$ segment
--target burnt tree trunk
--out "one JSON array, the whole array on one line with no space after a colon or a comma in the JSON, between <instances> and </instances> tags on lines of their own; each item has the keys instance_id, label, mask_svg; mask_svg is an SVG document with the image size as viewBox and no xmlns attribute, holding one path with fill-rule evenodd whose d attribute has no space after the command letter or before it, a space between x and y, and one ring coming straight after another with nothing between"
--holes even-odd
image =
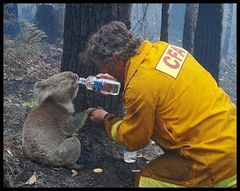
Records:
<instances>
[{"instance_id":1,"label":"burnt tree trunk","mask_svg":"<svg viewBox=\"0 0 240 191\"><path fill-rule=\"evenodd\" d=\"M184 23L183 40L183 48L184 48L190 52L192 55L193 53L194 37L196 25L197 17L198 8L198 4L188 4L187 2L186 6L185 19Z\"/></svg>"},{"instance_id":2,"label":"burnt tree trunk","mask_svg":"<svg viewBox=\"0 0 240 191\"><path fill-rule=\"evenodd\" d=\"M108 23L113 20L118 20L124 22L130 30L130 20L131 4L66 4L65 16L64 31L64 42L62 63L61 67L61 71L65 71L69 70L75 72L81 77L85 77L99 73L99 68L92 66L88 66L83 63L78 55L85 49L86 43L90 35L94 34L101 26ZM81 111L89 107L101 106L105 109L110 112L118 115L122 114L122 99L121 95L117 96L108 96L98 95L82 86L79 87L79 92L75 101L75 106L76 111Z\"/></svg>"},{"instance_id":3,"label":"burnt tree trunk","mask_svg":"<svg viewBox=\"0 0 240 191\"><path fill-rule=\"evenodd\" d=\"M63 19L63 8L61 9L55 10L52 5L48 5L42 4L37 6L35 18L35 22L39 28L43 30L48 36L49 41L53 43L57 40L57 38L61 37L63 32L62 30L63 26L63 23L61 19Z\"/></svg>"},{"instance_id":4,"label":"burnt tree trunk","mask_svg":"<svg viewBox=\"0 0 240 191\"><path fill-rule=\"evenodd\" d=\"M46 5L42 4L44 5L37 5L36 13L35 17L35 21L36 25L48 35L48 39L52 42L54 41L54 34L53 30L54 22L54 12L53 14L54 9L53 9L52 5Z\"/></svg>"},{"instance_id":5,"label":"burnt tree trunk","mask_svg":"<svg viewBox=\"0 0 240 191\"><path fill-rule=\"evenodd\" d=\"M225 58L227 58L228 53L229 43L231 31L232 22L233 10L233 4L231 3L230 2L228 12L228 16L226 26L226 33L223 46L222 55Z\"/></svg>"},{"instance_id":6,"label":"burnt tree trunk","mask_svg":"<svg viewBox=\"0 0 240 191\"><path fill-rule=\"evenodd\" d=\"M194 54L195 58L199 61L201 65L207 69L215 79L218 83L219 69L220 56L221 48L221 43L222 25L223 9L222 4L201 4L203 3L199 4L199 9L196 29L194 41Z\"/></svg>"},{"instance_id":7,"label":"burnt tree trunk","mask_svg":"<svg viewBox=\"0 0 240 191\"><path fill-rule=\"evenodd\" d=\"M169 20L169 3L163 3L162 6L162 15L161 30L160 40L163 41L168 42L168 36Z\"/></svg>"},{"instance_id":8,"label":"burnt tree trunk","mask_svg":"<svg viewBox=\"0 0 240 191\"><path fill-rule=\"evenodd\" d=\"M142 6L142 15L143 13L141 25L140 31L141 29L142 33L142 34L144 38L147 38L147 26L148 28L147 13L149 4L143 3Z\"/></svg>"},{"instance_id":9,"label":"burnt tree trunk","mask_svg":"<svg viewBox=\"0 0 240 191\"><path fill-rule=\"evenodd\" d=\"M4 4L4 33L5 35L9 35L10 37L14 37L19 34L20 30L20 26L18 20L18 11L17 4L9 3L8 4Z\"/></svg>"},{"instance_id":10,"label":"burnt tree trunk","mask_svg":"<svg viewBox=\"0 0 240 191\"><path fill-rule=\"evenodd\" d=\"M54 24L53 27L54 35L55 33L53 40L56 41L57 39L57 38L61 37L61 38L63 37L64 27L64 17L65 7L63 6L60 7L54 10L53 15Z\"/></svg>"}]
</instances>

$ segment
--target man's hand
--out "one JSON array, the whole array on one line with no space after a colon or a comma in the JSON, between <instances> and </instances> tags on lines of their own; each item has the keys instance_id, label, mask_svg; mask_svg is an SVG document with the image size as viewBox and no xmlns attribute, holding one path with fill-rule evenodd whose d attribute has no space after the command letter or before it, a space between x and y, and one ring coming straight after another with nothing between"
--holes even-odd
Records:
<instances>
[{"instance_id":1,"label":"man's hand","mask_svg":"<svg viewBox=\"0 0 240 191\"><path fill-rule=\"evenodd\" d=\"M112 80L117 81L115 78L107 73L100 73L95 76L98 78L108 79ZM98 92L101 93L103 95L108 95L108 93L102 91Z\"/></svg>"},{"instance_id":2,"label":"man's hand","mask_svg":"<svg viewBox=\"0 0 240 191\"><path fill-rule=\"evenodd\" d=\"M98 108L96 109L90 113L89 114L89 119L94 122L97 123L103 123L104 119L104 117L108 112L101 108Z\"/></svg>"},{"instance_id":3,"label":"man's hand","mask_svg":"<svg viewBox=\"0 0 240 191\"><path fill-rule=\"evenodd\" d=\"M107 73L100 73L95 76L98 78L103 78L117 81L115 78Z\"/></svg>"}]
</instances>

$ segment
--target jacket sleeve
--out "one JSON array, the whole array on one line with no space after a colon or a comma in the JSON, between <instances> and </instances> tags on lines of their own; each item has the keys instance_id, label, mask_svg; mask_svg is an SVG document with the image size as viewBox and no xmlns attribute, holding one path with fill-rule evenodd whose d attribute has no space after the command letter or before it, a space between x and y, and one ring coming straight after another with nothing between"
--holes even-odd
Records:
<instances>
[{"instance_id":1,"label":"jacket sleeve","mask_svg":"<svg viewBox=\"0 0 240 191\"><path fill-rule=\"evenodd\" d=\"M147 89L143 90L139 88L135 88L133 89L129 88L125 93L124 101L125 103L125 114L124 118L122 118L109 114L105 116L105 120L104 122L105 128L109 136L115 141L131 150L138 150L144 147L148 144L151 137L153 133L155 118L155 107L154 100L151 98L152 94Z\"/></svg>"}]
</instances>

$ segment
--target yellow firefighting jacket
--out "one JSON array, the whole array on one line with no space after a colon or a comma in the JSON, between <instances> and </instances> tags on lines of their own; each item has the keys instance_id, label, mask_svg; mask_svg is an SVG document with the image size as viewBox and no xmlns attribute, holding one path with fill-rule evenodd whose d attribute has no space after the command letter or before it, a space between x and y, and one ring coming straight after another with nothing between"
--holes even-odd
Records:
<instances>
[{"instance_id":1,"label":"yellow firefighting jacket","mask_svg":"<svg viewBox=\"0 0 240 191\"><path fill-rule=\"evenodd\" d=\"M204 181L209 175L213 183L230 177L236 175L236 106L231 102L230 98L217 84L209 72L208 72L194 59L192 55L182 48L171 45L162 41L154 43L145 40L141 45L137 52L128 62L126 68L124 92L124 96L125 114L124 118L116 117L112 115L107 115L104 122L106 130L111 137L117 142L125 146L131 150L137 150L142 148L148 144L151 138L164 149L176 150L180 155L191 159L197 162L193 166L193 174L199 174L194 182L197 184ZM206 172L207 169L208 174L200 172Z\"/></svg>"}]
</instances>

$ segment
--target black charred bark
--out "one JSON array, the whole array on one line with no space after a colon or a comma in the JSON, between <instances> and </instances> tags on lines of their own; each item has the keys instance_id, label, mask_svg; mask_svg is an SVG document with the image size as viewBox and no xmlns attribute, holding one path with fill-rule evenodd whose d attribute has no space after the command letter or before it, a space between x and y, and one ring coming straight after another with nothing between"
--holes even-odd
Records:
<instances>
[{"instance_id":1,"label":"black charred bark","mask_svg":"<svg viewBox=\"0 0 240 191\"><path fill-rule=\"evenodd\" d=\"M199 6L197 24L194 41L194 55L201 65L207 69L215 79L218 83L219 69L220 56L221 48L221 43L222 25L223 9L222 4L206 4L201 3Z\"/></svg>"},{"instance_id":2,"label":"black charred bark","mask_svg":"<svg viewBox=\"0 0 240 191\"><path fill-rule=\"evenodd\" d=\"M231 3L230 2L228 12L228 16L226 26L226 33L223 46L222 52L222 56L225 58L227 58L229 46L229 43L231 31L232 22L233 10L233 4Z\"/></svg>"},{"instance_id":3,"label":"black charred bark","mask_svg":"<svg viewBox=\"0 0 240 191\"><path fill-rule=\"evenodd\" d=\"M186 6L185 19L184 25L183 38L183 48L184 48L190 52L191 54L193 53L194 39L195 30L196 26L197 16L198 8L198 4L188 4L187 2Z\"/></svg>"},{"instance_id":4,"label":"black charred bark","mask_svg":"<svg viewBox=\"0 0 240 191\"><path fill-rule=\"evenodd\" d=\"M47 35L50 42L54 43L57 39L63 35L63 21L60 19L63 19L63 8L56 10L54 9L52 5L48 5L42 4L37 6L35 18L35 22L40 29L44 31Z\"/></svg>"},{"instance_id":5,"label":"black charred bark","mask_svg":"<svg viewBox=\"0 0 240 191\"><path fill-rule=\"evenodd\" d=\"M160 40L163 41L168 42L168 36L169 20L169 3L166 3L162 4L162 18L161 31Z\"/></svg>"}]
</instances>

